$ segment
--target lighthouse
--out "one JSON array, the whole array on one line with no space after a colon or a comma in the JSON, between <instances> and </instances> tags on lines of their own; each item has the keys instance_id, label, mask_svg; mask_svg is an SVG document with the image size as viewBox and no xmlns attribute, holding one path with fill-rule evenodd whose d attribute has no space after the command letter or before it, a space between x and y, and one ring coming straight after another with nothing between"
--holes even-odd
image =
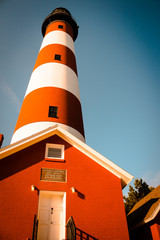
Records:
<instances>
[{"instance_id":1,"label":"lighthouse","mask_svg":"<svg viewBox=\"0 0 160 240\"><path fill-rule=\"evenodd\" d=\"M28 85L12 139L12 144L0 149L0 224L1 228L0 235L1 240L29 239L46 240L82 239L99 240L129 240L128 229L123 200L122 189L132 180L133 176L90 147L85 143L81 105L74 48L74 43L78 34L78 26L68 10L61 8L57 8L43 21L42 28L43 41ZM3 140L2 134L0 137L0 145ZM93 133L96 139L96 133Z\"/></svg>"},{"instance_id":2,"label":"lighthouse","mask_svg":"<svg viewBox=\"0 0 160 240\"><path fill-rule=\"evenodd\" d=\"M42 30L43 40L40 49L25 95L13 135L11 142L12 143L16 142L57 124L67 131L75 136L82 141L85 142L82 114L77 70L74 46L74 41L76 40L78 33L78 26L68 10L64 8L56 8L51 14L47 16L42 25Z\"/></svg>"}]
</instances>

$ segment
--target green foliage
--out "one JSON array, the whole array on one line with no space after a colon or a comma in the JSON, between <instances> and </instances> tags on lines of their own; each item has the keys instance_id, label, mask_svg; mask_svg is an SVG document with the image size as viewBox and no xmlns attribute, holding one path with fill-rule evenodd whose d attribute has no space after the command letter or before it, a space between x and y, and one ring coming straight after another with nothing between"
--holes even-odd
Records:
<instances>
[{"instance_id":1,"label":"green foliage","mask_svg":"<svg viewBox=\"0 0 160 240\"><path fill-rule=\"evenodd\" d=\"M140 180L136 179L135 178L134 186L133 188L130 184L129 187L128 197L124 196L123 195L125 207L126 213L127 214L129 213L135 204L150 192L154 189L153 187L149 187L147 183L141 179Z\"/></svg>"}]
</instances>

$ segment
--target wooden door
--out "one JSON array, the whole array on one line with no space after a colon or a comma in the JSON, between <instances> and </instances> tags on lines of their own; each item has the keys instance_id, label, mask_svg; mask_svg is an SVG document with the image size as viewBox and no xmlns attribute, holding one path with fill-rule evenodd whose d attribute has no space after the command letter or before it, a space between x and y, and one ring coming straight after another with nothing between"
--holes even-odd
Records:
<instances>
[{"instance_id":1,"label":"wooden door","mask_svg":"<svg viewBox=\"0 0 160 240\"><path fill-rule=\"evenodd\" d=\"M64 206L63 195L57 194L59 195L53 194L49 194L48 190L47 192L43 191L40 195L39 203L38 216L38 240L61 240L65 238L63 238L64 232Z\"/></svg>"}]
</instances>

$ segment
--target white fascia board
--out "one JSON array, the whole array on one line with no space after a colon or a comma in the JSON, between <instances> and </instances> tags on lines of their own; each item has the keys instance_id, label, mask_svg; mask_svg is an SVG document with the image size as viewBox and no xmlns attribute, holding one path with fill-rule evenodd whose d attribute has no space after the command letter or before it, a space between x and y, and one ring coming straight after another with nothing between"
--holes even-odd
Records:
<instances>
[{"instance_id":1,"label":"white fascia board","mask_svg":"<svg viewBox=\"0 0 160 240\"><path fill-rule=\"evenodd\" d=\"M0 160L12 154L17 152L34 144L48 137L52 136L52 134L56 134L55 132L57 125L56 123L55 125L37 133L25 138L10 145L1 149L0 150ZM51 130L52 128L52 132Z\"/></svg>"},{"instance_id":2,"label":"white fascia board","mask_svg":"<svg viewBox=\"0 0 160 240\"><path fill-rule=\"evenodd\" d=\"M59 124L55 124L55 125L44 130L29 137L10 145L7 147L0 150L0 159L1 159L10 155L14 153L32 145L40 141L56 134L63 139L92 159L99 164L121 179L122 187L122 188L129 184L130 182L133 178L134 177L118 166L102 155L97 152L86 144L68 132L62 128L57 125Z\"/></svg>"},{"instance_id":3,"label":"white fascia board","mask_svg":"<svg viewBox=\"0 0 160 240\"><path fill-rule=\"evenodd\" d=\"M124 187L131 182L131 181L134 177L130 174L108 159L90 147L86 144L75 137L69 133L65 134L66 131L64 129L60 129L60 132L64 134L61 137L68 142L73 146L82 152L86 155L91 158L96 162L111 172L122 180L122 187ZM69 136L70 134L71 136L71 137Z\"/></svg>"}]
</instances>

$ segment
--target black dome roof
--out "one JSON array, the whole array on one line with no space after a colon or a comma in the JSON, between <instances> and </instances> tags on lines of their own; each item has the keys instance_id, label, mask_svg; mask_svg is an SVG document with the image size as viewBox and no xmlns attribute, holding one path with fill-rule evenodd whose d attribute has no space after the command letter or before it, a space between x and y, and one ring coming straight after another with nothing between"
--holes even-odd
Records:
<instances>
[{"instance_id":1,"label":"black dome roof","mask_svg":"<svg viewBox=\"0 0 160 240\"><path fill-rule=\"evenodd\" d=\"M73 37L74 41L76 40L78 33L78 26L76 22L73 17L72 17L70 12L65 8L60 7L55 9L54 9L51 14L47 16L42 25L42 34L44 37L46 30L46 29L49 23L50 23L57 20L62 20L68 23L72 27L74 36Z\"/></svg>"}]
</instances>

